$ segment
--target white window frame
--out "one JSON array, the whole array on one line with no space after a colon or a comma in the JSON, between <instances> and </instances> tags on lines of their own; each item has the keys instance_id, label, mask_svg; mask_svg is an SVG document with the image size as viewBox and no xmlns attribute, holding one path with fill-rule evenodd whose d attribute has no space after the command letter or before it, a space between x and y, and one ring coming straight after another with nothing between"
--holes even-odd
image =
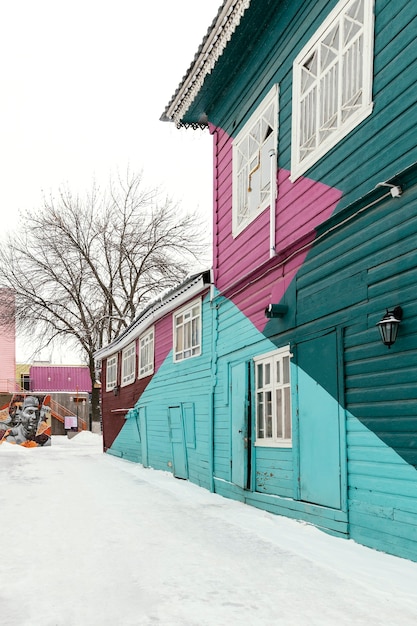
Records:
<instances>
[{"instance_id":1,"label":"white window frame","mask_svg":"<svg viewBox=\"0 0 417 626\"><path fill-rule=\"evenodd\" d=\"M256 427L255 446L270 447L292 447L292 420L291 397L291 356L290 347L287 346L254 358L255 368L255 401Z\"/></svg>"},{"instance_id":2,"label":"white window frame","mask_svg":"<svg viewBox=\"0 0 417 626\"><path fill-rule=\"evenodd\" d=\"M341 0L336 6L313 37L297 56L293 65L293 105L292 128L291 171L290 181L294 181L304 173L366 118L371 114L373 108L372 95L374 40L374 0ZM355 12L358 3L363 3L363 21L348 13ZM349 34L349 41L343 41L345 34ZM337 26L339 36L334 38ZM350 75L346 78L346 71Z\"/></svg>"},{"instance_id":3,"label":"white window frame","mask_svg":"<svg viewBox=\"0 0 417 626\"><path fill-rule=\"evenodd\" d=\"M138 378L142 378L153 374L154 370L154 326L146 331L139 339L139 365Z\"/></svg>"},{"instance_id":4,"label":"white window frame","mask_svg":"<svg viewBox=\"0 0 417 626\"><path fill-rule=\"evenodd\" d=\"M188 304L173 314L173 358L174 362L181 362L192 357L200 356L201 352L202 332L202 321L201 298Z\"/></svg>"},{"instance_id":5,"label":"white window frame","mask_svg":"<svg viewBox=\"0 0 417 626\"><path fill-rule=\"evenodd\" d=\"M130 384L135 381L136 375L136 343L134 342L126 346L122 351L122 362L121 385L122 387L126 386Z\"/></svg>"},{"instance_id":6,"label":"white window frame","mask_svg":"<svg viewBox=\"0 0 417 626\"><path fill-rule=\"evenodd\" d=\"M117 386L117 381L118 359L118 355L116 354L107 358L106 367L106 392L111 391Z\"/></svg>"},{"instance_id":7,"label":"white window frame","mask_svg":"<svg viewBox=\"0 0 417 626\"><path fill-rule=\"evenodd\" d=\"M233 181L232 186L232 233L234 238L238 235L270 204L271 174L271 150L274 150L274 158L276 159L278 136L278 85L274 85L233 141L232 152Z\"/></svg>"}]
</instances>

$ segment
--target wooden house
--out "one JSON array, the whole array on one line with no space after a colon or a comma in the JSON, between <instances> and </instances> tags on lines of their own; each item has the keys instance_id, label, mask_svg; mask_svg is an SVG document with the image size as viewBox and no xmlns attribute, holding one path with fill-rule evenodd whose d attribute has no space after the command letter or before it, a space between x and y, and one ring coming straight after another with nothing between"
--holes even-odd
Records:
<instances>
[{"instance_id":1,"label":"wooden house","mask_svg":"<svg viewBox=\"0 0 417 626\"><path fill-rule=\"evenodd\" d=\"M203 272L191 277L178 287L163 295L143 311L129 328L112 343L99 350L94 357L100 362L102 390L102 417L104 450L111 454L155 468L170 471L178 478L188 479L209 489L212 472L210 466L210 443L212 436L207 416L211 413L212 331L210 296L210 272Z\"/></svg>"},{"instance_id":2,"label":"wooden house","mask_svg":"<svg viewBox=\"0 0 417 626\"><path fill-rule=\"evenodd\" d=\"M415 80L417 64L417 5L411 2L375 0L224 0L191 64L161 118L182 127L207 127L214 141L213 269L211 290L203 299L202 356L177 365L165 346L164 357L168 374L160 388L148 384L137 404L134 395L125 400L134 417L119 428L122 418L108 414L102 418L115 425L107 442L108 451L143 461L143 426L146 422L146 464L161 469L177 434L170 424L170 407L185 403L186 391L208 390L207 397L191 400L195 416L193 436L197 464L187 477L219 493L278 514L308 521L329 532L393 554L417 560L417 374L415 351L417 346L416 245L417 217L417 148L414 128L417 120ZM114 359L114 374L108 391L122 380L118 343L105 349L109 373L109 356ZM381 341L382 331L399 335ZM164 315L158 323L173 330ZM183 438L188 426L184 421L180 425ZM166 390L175 392L175 403Z\"/></svg>"}]
</instances>

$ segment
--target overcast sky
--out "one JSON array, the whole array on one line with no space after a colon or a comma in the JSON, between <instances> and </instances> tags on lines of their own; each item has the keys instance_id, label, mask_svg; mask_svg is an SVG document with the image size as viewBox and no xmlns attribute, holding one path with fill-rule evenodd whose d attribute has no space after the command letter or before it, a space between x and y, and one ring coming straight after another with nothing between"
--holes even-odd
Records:
<instances>
[{"instance_id":1,"label":"overcast sky","mask_svg":"<svg viewBox=\"0 0 417 626\"><path fill-rule=\"evenodd\" d=\"M159 118L189 66L220 5L220 0L186 0L147 2L135 0L14 0L2 3L0 14L0 52L2 60L0 110L1 177L0 202L3 225L16 225L18 209L30 209L40 205L43 192L47 194L67 182L72 190L83 191L91 185L93 179L107 182L111 174L128 166L134 170L142 170L150 184L161 184L166 191L190 209L197 205L206 213L211 210L211 139L207 133L176 130L173 124L160 122Z\"/></svg>"},{"instance_id":2,"label":"overcast sky","mask_svg":"<svg viewBox=\"0 0 417 626\"><path fill-rule=\"evenodd\" d=\"M160 122L160 117L189 66L220 5L222 0L163 0L152 2L133 0L15 0L3 3L0 12L1 95L0 100L0 203L2 230L18 227L18 211L35 208L41 205L43 194L48 195L67 183L73 192L82 192L90 188L93 180L106 185L110 176L127 170L143 171L146 184L160 186L187 210L198 208L211 226L212 185L211 181L212 141L208 132L177 130L173 124Z\"/></svg>"}]
</instances>

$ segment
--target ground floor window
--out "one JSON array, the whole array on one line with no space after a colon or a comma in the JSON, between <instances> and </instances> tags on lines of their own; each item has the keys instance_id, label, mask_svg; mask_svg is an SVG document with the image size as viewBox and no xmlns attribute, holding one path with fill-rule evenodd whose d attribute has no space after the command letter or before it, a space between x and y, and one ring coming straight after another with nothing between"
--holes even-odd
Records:
<instances>
[{"instance_id":1,"label":"ground floor window","mask_svg":"<svg viewBox=\"0 0 417 626\"><path fill-rule=\"evenodd\" d=\"M255 358L256 418L256 440L255 445L290 447L292 443L291 387L290 374L290 362L291 354L288 346Z\"/></svg>"}]
</instances>

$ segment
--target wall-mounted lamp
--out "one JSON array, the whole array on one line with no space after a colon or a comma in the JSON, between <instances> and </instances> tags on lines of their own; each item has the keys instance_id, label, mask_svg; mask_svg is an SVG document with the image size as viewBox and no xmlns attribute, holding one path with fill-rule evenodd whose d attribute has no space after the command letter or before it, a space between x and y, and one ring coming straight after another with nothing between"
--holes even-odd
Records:
<instances>
[{"instance_id":1,"label":"wall-mounted lamp","mask_svg":"<svg viewBox=\"0 0 417 626\"><path fill-rule=\"evenodd\" d=\"M117 384L115 387L114 385L113 392L114 396L118 396L119 392L119 387Z\"/></svg>"},{"instance_id":2,"label":"wall-mounted lamp","mask_svg":"<svg viewBox=\"0 0 417 626\"><path fill-rule=\"evenodd\" d=\"M287 305L279 304L269 304L267 308L265 309L264 314L265 312L265 317L269 319L272 318L280 318L284 316L287 312L288 311L288 307Z\"/></svg>"},{"instance_id":3,"label":"wall-mounted lamp","mask_svg":"<svg viewBox=\"0 0 417 626\"><path fill-rule=\"evenodd\" d=\"M403 316L403 311L400 305L395 307L395 308L389 311L388 308L386 313L381 320L377 323L380 333L382 342L389 348L395 343L397 337L398 331L399 326Z\"/></svg>"}]
</instances>

